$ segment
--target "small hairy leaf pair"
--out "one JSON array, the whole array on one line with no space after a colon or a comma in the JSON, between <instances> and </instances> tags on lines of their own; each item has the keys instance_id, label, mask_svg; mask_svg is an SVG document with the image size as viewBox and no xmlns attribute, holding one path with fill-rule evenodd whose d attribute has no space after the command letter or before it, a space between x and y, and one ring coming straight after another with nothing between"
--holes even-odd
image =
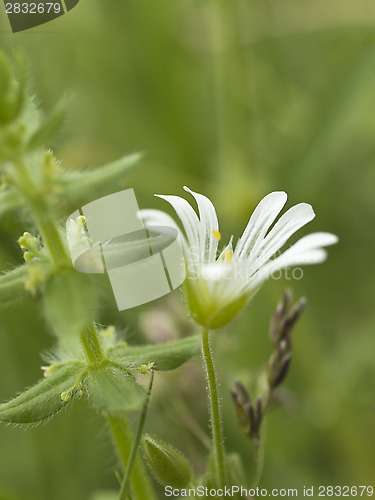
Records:
<instances>
[{"instance_id":1,"label":"small hairy leaf pair","mask_svg":"<svg viewBox=\"0 0 375 500\"><path fill-rule=\"evenodd\" d=\"M53 416L70 402L77 393L82 396L87 396L94 406L108 413L124 412L135 410L141 407L147 395L147 391L135 381L131 371L139 370L147 363L153 363L153 369L164 371L174 369L187 361L199 350L200 341L198 336L193 336L178 341L146 346L127 346L124 342L107 350L108 357L99 365L89 366L82 360L71 360L51 366L47 371L47 376L35 385L10 401L0 405L0 420L17 424L38 423Z\"/></svg>"}]
</instances>

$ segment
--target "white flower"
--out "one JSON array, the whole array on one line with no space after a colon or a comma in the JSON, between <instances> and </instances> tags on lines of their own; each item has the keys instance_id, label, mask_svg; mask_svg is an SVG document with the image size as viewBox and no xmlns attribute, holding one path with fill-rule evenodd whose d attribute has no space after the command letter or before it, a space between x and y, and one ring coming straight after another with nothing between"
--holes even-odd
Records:
<instances>
[{"instance_id":1,"label":"white flower","mask_svg":"<svg viewBox=\"0 0 375 500\"><path fill-rule=\"evenodd\" d=\"M292 235L315 217L314 211L309 204L301 203L294 206L287 211L275 222L286 202L287 196L285 192L272 192L262 199L254 211L241 237L233 250L232 238L219 254L218 249L221 236L215 209L210 199L185 187L183 188L194 196L198 206L199 216L188 202L181 197L156 195L170 203L175 210L184 228L186 237L181 234L186 259L187 279L185 283L187 301L194 319L200 324L208 328L218 328L229 322L267 279L275 272L291 266L322 263L326 258L327 254L323 247L334 244L339 240L334 234L318 232L303 237L288 249L276 256ZM140 212L147 225L169 225L177 227L172 218L164 212L157 210L144 210Z\"/></svg>"}]
</instances>

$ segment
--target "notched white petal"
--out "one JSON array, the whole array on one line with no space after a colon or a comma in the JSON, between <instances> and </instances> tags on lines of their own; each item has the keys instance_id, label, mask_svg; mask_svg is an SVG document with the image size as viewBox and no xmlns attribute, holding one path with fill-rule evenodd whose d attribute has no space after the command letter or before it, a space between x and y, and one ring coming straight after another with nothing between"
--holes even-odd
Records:
<instances>
[{"instance_id":1,"label":"notched white petal","mask_svg":"<svg viewBox=\"0 0 375 500\"><path fill-rule=\"evenodd\" d=\"M199 228L201 241L204 241L204 255L203 257L205 262L212 262L216 259L218 244L218 240L215 236L215 232L219 232L219 225L215 208L212 202L205 196L195 192L186 186L184 186L184 190L190 193L195 199L198 206L200 222Z\"/></svg>"},{"instance_id":2,"label":"notched white petal","mask_svg":"<svg viewBox=\"0 0 375 500\"><path fill-rule=\"evenodd\" d=\"M258 241L253 250L256 261L256 268L258 269L263 265L278 251L282 248L292 235L309 222L314 219L315 214L310 204L305 203L301 203L292 207L284 214L281 217L262 242Z\"/></svg>"},{"instance_id":3,"label":"notched white petal","mask_svg":"<svg viewBox=\"0 0 375 500\"><path fill-rule=\"evenodd\" d=\"M234 256L241 258L247 257L258 241L262 241L270 227L284 206L287 200L287 194L282 191L277 191L270 193L261 200L255 209L240 239L237 243Z\"/></svg>"},{"instance_id":4,"label":"notched white petal","mask_svg":"<svg viewBox=\"0 0 375 500\"><path fill-rule=\"evenodd\" d=\"M199 221L198 217L196 213L189 203L184 199L180 197L172 195L155 195L171 204L180 219L185 231L189 244L193 248L200 248L199 225Z\"/></svg>"},{"instance_id":5,"label":"notched white petal","mask_svg":"<svg viewBox=\"0 0 375 500\"><path fill-rule=\"evenodd\" d=\"M328 255L324 247L338 243L338 237L330 233L318 232L320 233L313 233L304 237L299 240L281 255L266 264L253 275L248 284L248 289L250 290L258 286L270 277L274 273L286 268L301 265L307 265L318 264L324 262Z\"/></svg>"}]
</instances>

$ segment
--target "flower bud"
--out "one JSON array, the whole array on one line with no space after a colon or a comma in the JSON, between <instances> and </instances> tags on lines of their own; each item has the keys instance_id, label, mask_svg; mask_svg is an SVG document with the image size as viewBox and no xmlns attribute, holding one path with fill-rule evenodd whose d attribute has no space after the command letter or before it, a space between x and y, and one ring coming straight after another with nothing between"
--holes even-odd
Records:
<instances>
[{"instance_id":1,"label":"flower bud","mask_svg":"<svg viewBox=\"0 0 375 500\"><path fill-rule=\"evenodd\" d=\"M25 261L26 262L28 263L32 261L33 259L33 255L30 251L26 251L23 256Z\"/></svg>"},{"instance_id":2,"label":"flower bud","mask_svg":"<svg viewBox=\"0 0 375 500\"><path fill-rule=\"evenodd\" d=\"M142 448L146 462L152 474L157 481L164 486L170 485L174 488L182 489L188 485L192 477L191 468L187 461L180 452L170 445L163 442L151 435L145 434L142 440Z\"/></svg>"}]
</instances>

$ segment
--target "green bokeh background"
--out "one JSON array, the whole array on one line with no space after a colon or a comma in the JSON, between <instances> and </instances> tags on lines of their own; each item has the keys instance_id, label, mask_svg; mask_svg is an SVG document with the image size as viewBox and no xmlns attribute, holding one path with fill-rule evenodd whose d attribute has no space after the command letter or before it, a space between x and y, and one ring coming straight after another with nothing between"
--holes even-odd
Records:
<instances>
[{"instance_id":1,"label":"green bokeh background","mask_svg":"<svg viewBox=\"0 0 375 500\"><path fill-rule=\"evenodd\" d=\"M322 485L368 485L374 483L375 457L375 311L374 307L375 121L375 4L369 0L217 0L104 1L82 0L71 12L44 26L12 35L2 5L0 12L0 42L8 53L18 49L25 53L32 69L33 87L45 109L49 109L65 92L73 97L63 129L53 145L54 152L70 168L96 166L133 151L144 150L147 155L126 183L135 189L141 207L167 208L153 193L183 194L182 184L208 195L216 205L224 237L239 236L257 202L269 191L283 189L289 194L289 206L303 200L312 204L318 217L301 234L318 229L337 233L341 243L329 251L329 261L315 268L305 268L302 280L279 279L267 283L235 324L215 338L216 365L220 375L227 449L240 451L250 471L251 447L238 429L228 393L236 376L248 383L253 370L266 361L270 350L267 334L269 318L285 286L308 298L308 307L295 333L294 358L287 386L288 407L273 412L268 421L262 487L293 488ZM49 423L29 430L2 426L0 430L0 500L88 500L96 490L117 489L114 470L118 468L103 418L81 402ZM199 472L204 464L205 448L186 428L187 415L208 433L205 386L197 359L176 374L158 375L147 427L185 451ZM31 298L0 312L0 400L7 400L40 377L40 352L51 347L53 343L36 304ZM13 214L0 221L1 268L5 270L22 261L15 239L27 228L23 219ZM128 325L132 341L139 340L138 317L150 308L143 306L128 313L103 310L103 322Z\"/></svg>"}]
</instances>

